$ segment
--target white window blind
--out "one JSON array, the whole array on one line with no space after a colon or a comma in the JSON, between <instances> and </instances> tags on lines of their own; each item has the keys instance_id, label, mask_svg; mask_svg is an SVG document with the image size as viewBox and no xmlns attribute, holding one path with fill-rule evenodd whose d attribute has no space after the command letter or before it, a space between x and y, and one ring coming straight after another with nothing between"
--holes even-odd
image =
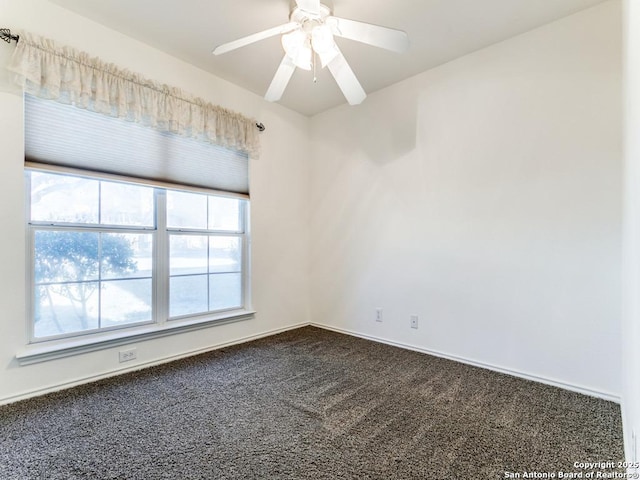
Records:
<instances>
[{"instance_id":1,"label":"white window blind","mask_svg":"<svg viewBox=\"0 0 640 480\"><path fill-rule=\"evenodd\" d=\"M242 194L249 194L248 167L248 154L172 133L165 133L136 123L25 94L25 158L27 162L62 166L144 179Z\"/></svg>"}]
</instances>

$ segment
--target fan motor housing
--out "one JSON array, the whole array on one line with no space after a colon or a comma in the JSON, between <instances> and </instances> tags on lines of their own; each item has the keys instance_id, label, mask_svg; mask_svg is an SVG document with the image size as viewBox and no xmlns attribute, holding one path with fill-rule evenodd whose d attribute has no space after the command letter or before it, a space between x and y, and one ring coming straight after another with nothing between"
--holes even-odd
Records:
<instances>
[{"instance_id":1,"label":"fan motor housing","mask_svg":"<svg viewBox=\"0 0 640 480\"><path fill-rule=\"evenodd\" d=\"M331 15L331 9L324 4L320 4L320 13L316 14L305 11L296 6L291 12L290 17L290 22L297 22L303 25L309 21L315 21L320 23L324 23L325 18Z\"/></svg>"}]
</instances>

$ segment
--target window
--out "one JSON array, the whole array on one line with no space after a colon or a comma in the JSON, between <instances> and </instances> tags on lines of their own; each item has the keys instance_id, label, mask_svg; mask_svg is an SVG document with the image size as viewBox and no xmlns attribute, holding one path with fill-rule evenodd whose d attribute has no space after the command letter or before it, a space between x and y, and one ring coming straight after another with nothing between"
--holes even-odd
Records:
<instances>
[{"instance_id":1,"label":"window","mask_svg":"<svg viewBox=\"0 0 640 480\"><path fill-rule=\"evenodd\" d=\"M82 108L25 94L25 171L27 214L27 320L30 344L16 356L21 365L209 326L213 323L250 318L248 213L249 209L249 158L245 152L212 144L203 136L183 136L164 131L160 121L156 128Z\"/></svg>"},{"instance_id":2,"label":"window","mask_svg":"<svg viewBox=\"0 0 640 480\"><path fill-rule=\"evenodd\" d=\"M206 138L181 136L120 118L25 94L25 170L27 214L27 319L30 346L16 356L22 365L72 354L208 326L214 322L250 318L248 213L249 207L249 159L246 153L210 143Z\"/></svg>"},{"instance_id":3,"label":"window","mask_svg":"<svg viewBox=\"0 0 640 480\"><path fill-rule=\"evenodd\" d=\"M30 272L30 307L29 320L32 343L122 329L157 328L186 321L210 321L247 309L247 199L199 190L162 187L108 176L29 167L25 172L28 208L28 232Z\"/></svg>"}]
</instances>

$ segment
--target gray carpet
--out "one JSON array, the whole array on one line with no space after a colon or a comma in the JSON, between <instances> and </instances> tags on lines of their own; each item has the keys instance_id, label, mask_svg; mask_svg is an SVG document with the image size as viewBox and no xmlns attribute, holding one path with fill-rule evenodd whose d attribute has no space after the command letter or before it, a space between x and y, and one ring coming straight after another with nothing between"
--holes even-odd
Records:
<instances>
[{"instance_id":1,"label":"gray carpet","mask_svg":"<svg viewBox=\"0 0 640 480\"><path fill-rule=\"evenodd\" d=\"M617 461L623 458L620 411L616 404L458 363L310 327L6 406L0 408L0 479L12 479L376 479L465 479L505 479L505 472L575 471L574 461Z\"/></svg>"}]
</instances>

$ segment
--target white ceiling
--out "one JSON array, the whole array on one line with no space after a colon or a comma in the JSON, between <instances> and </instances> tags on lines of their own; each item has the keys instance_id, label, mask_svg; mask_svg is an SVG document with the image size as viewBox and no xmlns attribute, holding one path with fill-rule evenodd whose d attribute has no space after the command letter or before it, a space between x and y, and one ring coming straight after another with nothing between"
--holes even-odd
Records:
<instances>
[{"instance_id":1,"label":"white ceiling","mask_svg":"<svg viewBox=\"0 0 640 480\"><path fill-rule=\"evenodd\" d=\"M337 16L391 27L407 31L410 41L409 52L400 55L344 39L336 39L365 90L370 93L440 64L602 2L604 0L334 0L325 2ZM210 54L214 46L287 22L291 0L50 0L53 2L157 48L260 95L264 95L284 53L277 36L217 57ZM313 85L311 72L297 70L279 103L303 114L311 116L346 101L326 68L318 74L318 82Z\"/></svg>"}]
</instances>

